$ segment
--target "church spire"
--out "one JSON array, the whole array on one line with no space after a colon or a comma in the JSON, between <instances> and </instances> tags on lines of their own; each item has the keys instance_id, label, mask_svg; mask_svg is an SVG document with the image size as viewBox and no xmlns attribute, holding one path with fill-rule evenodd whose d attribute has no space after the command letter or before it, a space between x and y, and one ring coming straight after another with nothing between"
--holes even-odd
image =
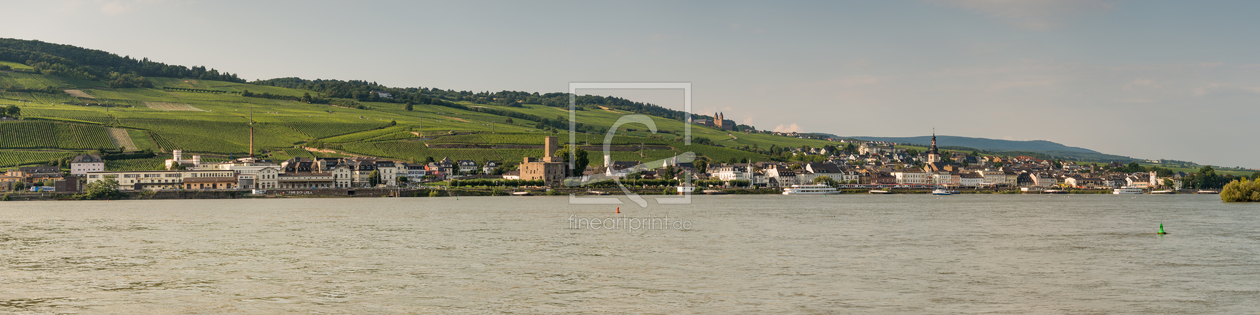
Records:
<instances>
[{"instance_id":1,"label":"church spire","mask_svg":"<svg viewBox=\"0 0 1260 315\"><path fill-rule=\"evenodd\" d=\"M933 129L930 152L932 154L938 154L937 143L934 128Z\"/></svg>"}]
</instances>

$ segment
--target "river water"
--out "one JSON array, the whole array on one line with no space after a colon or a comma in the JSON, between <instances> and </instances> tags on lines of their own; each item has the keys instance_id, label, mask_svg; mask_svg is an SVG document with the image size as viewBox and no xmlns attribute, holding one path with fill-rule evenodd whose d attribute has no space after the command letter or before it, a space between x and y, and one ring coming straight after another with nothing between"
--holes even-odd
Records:
<instances>
[{"instance_id":1,"label":"river water","mask_svg":"<svg viewBox=\"0 0 1260 315\"><path fill-rule=\"evenodd\" d=\"M944 197L912 195L774 196L696 196L689 205L619 206L570 205L565 197L491 197L0 202L0 313L126 313L377 314L390 313L790 313L1207 314L1254 314L1260 311L1260 204L1224 204L1215 196L960 195ZM1160 222L1170 234L1156 235Z\"/></svg>"}]
</instances>

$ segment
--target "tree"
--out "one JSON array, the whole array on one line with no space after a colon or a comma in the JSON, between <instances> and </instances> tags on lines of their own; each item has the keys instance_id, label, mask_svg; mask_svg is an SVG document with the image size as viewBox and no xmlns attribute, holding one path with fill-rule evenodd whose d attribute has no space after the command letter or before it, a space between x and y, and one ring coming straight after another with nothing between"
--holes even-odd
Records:
<instances>
[{"instance_id":1,"label":"tree","mask_svg":"<svg viewBox=\"0 0 1260 315\"><path fill-rule=\"evenodd\" d=\"M565 159L572 159L573 167L570 171L571 176L582 176L589 162L589 155L587 151L578 147L574 147L570 145L566 145L556 152L555 155ZM573 157L570 157L570 152L572 152Z\"/></svg>"},{"instance_id":2,"label":"tree","mask_svg":"<svg viewBox=\"0 0 1260 315\"><path fill-rule=\"evenodd\" d=\"M1229 202L1260 202L1260 181L1250 181L1244 178L1240 180L1234 180L1224 186L1220 194L1222 201Z\"/></svg>"},{"instance_id":3,"label":"tree","mask_svg":"<svg viewBox=\"0 0 1260 315\"><path fill-rule=\"evenodd\" d=\"M505 123L511 124L512 122L513 124L513 121L511 117L507 117L509 118L506 118Z\"/></svg>"},{"instance_id":4,"label":"tree","mask_svg":"<svg viewBox=\"0 0 1260 315\"><path fill-rule=\"evenodd\" d=\"M434 163L435 161L434 157L430 156L427 156L426 159L425 163Z\"/></svg>"},{"instance_id":5,"label":"tree","mask_svg":"<svg viewBox=\"0 0 1260 315\"><path fill-rule=\"evenodd\" d=\"M413 107L412 103L408 102L405 105L404 109L408 111L413 111Z\"/></svg>"},{"instance_id":6,"label":"tree","mask_svg":"<svg viewBox=\"0 0 1260 315\"><path fill-rule=\"evenodd\" d=\"M118 199L122 196L119 191L119 184L113 176L108 176L102 180L93 182L86 185L84 192L80 196L81 198L86 199L98 200L103 199Z\"/></svg>"},{"instance_id":7,"label":"tree","mask_svg":"<svg viewBox=\"0 0 1260 315\"><path fill-rule=\"evenodd\" d=\"M300 99L301 102L310 103L312 102L312 98L310 94L308 93L303 93L302 97Z\"/></svg>"},{"instance_id":8,"label":"tree","mask_svg":"<svg viewBox=\"0 0 1260 315\"><path fill-rule=\"evenodd\" d=\"M813 179L813 183L816 184L825 184L833 187L837 187L840 183L834 179L828 176L818 176Z\"/></svg>"},{"instance_id":9,"label":"tree","mask_svg":"<svg viewBox=\"0 0 1260 315\"><path fill-rule=\"evenodd\" d=\"M693 164L698 172L701 173L706 173L708 164L707 160L701 159L697 159Z\"/></svg>"},{"instance_id":10,"label":"tree","mask_svg":"<svg viewBox=\"0 0 1260 315\"><path fill-rule=\"evenodd\" d=\"M373 170L369 175L369 186L371 187L375 187L381 183L381 177L379 171L380 170Z\"/></svg>"},{"instance_id":11,"label":"tree","mask_svg":"<svg viewBox=\"0 0 1260 315\"><path fill-rule=\"evenodd\" d=\"M1174 186L1174 182L1172 179L1166 178L1163 181L1163 186L1166 188L1171 188Z\"/></svg>"}]
</instances>

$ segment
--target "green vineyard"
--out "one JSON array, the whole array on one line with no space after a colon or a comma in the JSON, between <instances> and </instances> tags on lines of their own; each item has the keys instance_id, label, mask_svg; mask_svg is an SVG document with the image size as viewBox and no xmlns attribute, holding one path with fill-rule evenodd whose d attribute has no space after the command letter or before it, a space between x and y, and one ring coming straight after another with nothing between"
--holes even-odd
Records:
<instances>
[{"instance_id":1,"label":"green vineyard","mask_svg":"<svg viewBox=\"0 0 1260 315\"><path fill-rule=\"evenodd\" d=\"M53 160L58 160L73 156L76 153L68 152L27 151L0 150L0 167L5 167L40 164L45 164Z\"/></svg>"},{"instance_id":2,"label":"green vineyard","mask_svg":"<svg viewBox=\"0 0 1260 315\"><path fill-rule=\"evenodd\" d=\"M371 121L373 122L355 123L327 122L291 122L285 123L308 138L324 138L349 134L357 132L385 127L388 122L383 122Z\"/></svg>"},{"instance_id":3,"label":"green vineyard","mask_svg":"<svg viewBox=\"0 0 1260 315\"><path fill-rule=\"evenodd\" d=\"M28 107L23 109L23 114L29 117L47 117L64 118L106 124L110 123L114 121L113 117L100 111L90 110L82 110L80 106L67 106L47 107Z\"/></svg>"},{"instance_id":4,"label":"green vineyard","mask_svg":"<svg viewBox=\"0 0 1260 315\"><path fill-rule=\"evenodd\" d=\"M112 160L106 160L105 163L106 169L112 171L124 171L147 170L160 170L165 169L165 160L172 158L168 156L156 156L156 157L140 159Z\"/></svg>"},{"instance_id":5,"label":"green vineyard","mask_svg":"<svg viewBox=\"0 0 1260 315\"><path fill-rule=\"evenodd\" d=\"M0 123L0 148L21 149L56 148L74 150L86 150L106 148L111 149L115 147L105 128L100 126L47 122L22 121L16 122Z\"/></svg>"}]
</instances>

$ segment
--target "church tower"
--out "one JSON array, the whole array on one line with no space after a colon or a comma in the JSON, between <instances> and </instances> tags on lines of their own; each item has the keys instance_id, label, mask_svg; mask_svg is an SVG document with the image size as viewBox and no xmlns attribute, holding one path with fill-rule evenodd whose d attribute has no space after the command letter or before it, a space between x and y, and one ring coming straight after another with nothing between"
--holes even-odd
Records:
<instances>
[{"instance_id":1,"label":"church tower","mask_svg":"<svg viewBox=\"0 0 1260 315\"><path fill-rule=\"evenodd\" d=\"M941 162L941 158L938 151L936 138L935 133L933 128L932 140L931 141L931 146L927 157L928 163L932 163Z\"/></svg>"}]
</instances>

